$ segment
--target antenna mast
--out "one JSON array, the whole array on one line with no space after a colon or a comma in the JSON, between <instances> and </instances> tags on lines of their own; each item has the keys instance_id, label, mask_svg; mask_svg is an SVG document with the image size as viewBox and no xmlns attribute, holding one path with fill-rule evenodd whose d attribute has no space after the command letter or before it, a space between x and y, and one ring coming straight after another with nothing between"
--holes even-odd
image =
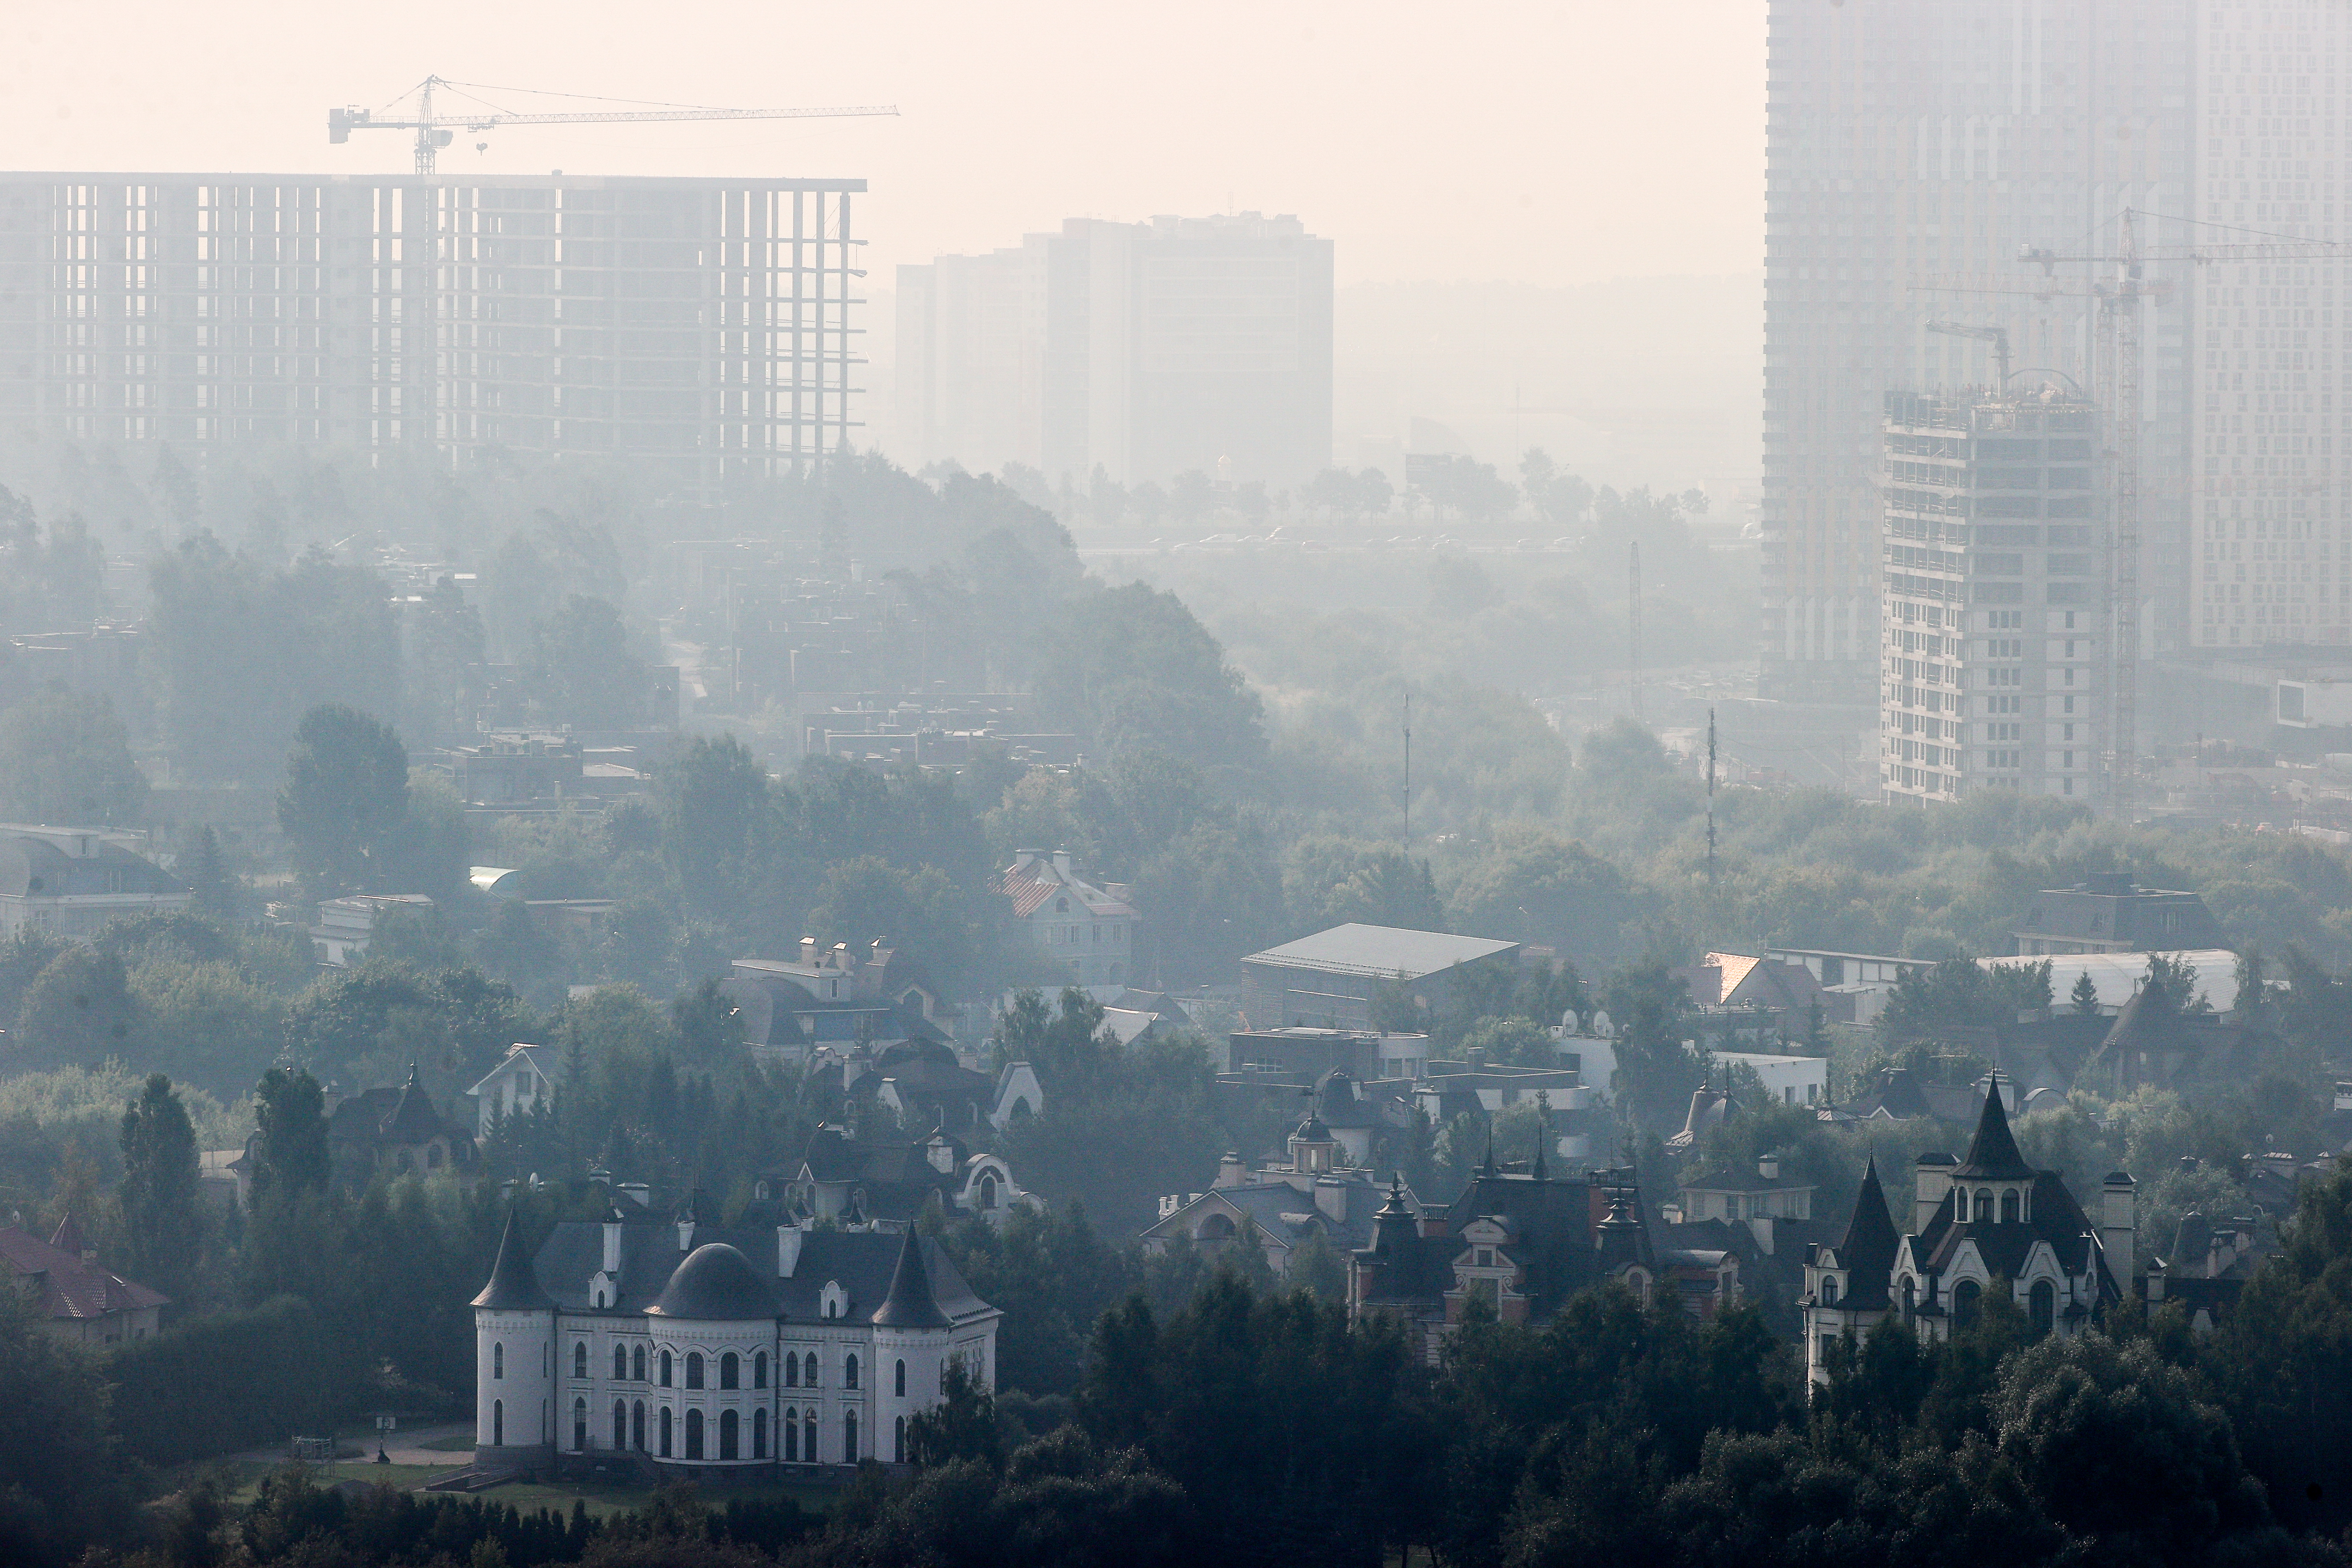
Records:
<instances>
[{"instance_id":1,"label":"antenna mast","mask_svg":"<svg viewBox=\"0 0 2352 1568\"><path fill-rule=\"evenodd\" d=\"M1637 723L1643 720L1641 684L1641 568L1638 539L1629 542L1629 696L1632 716Z\"/></svg>"},{"instance_id":2,"label":"antenna mast","mask_svg":"<svg viewBox=\"0 0 2352 1568\"><path fill-rule=\"evenodd\" d=\"M1706 810L1706 870L1709 886L1714 887L1717 881L1717 833L1715 815L1715 800L1717 775L1716 711L1710 707L1708 720L1706 781L1707 805Z\"/></svg>"},{"instance_id":3,"label":"antenna mast","mask_svg":"<svg viewBox=\"0 0 2352 1568\"><path fill-rule=\"evenodd\" d=\"M1408 689L1402 699L1403 779L1402 805L1402 844L1405 850L1410 850L1411 759L1411 697Z\"/></svg>"}]
</instances>

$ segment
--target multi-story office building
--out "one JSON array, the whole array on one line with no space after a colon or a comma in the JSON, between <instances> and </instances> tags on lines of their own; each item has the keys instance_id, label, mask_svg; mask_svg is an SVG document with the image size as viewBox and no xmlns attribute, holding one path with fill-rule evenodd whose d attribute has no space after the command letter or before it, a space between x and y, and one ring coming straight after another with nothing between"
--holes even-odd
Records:
<instances>
[{"instance_id":1,"label":"multi-story office building","mask_svg":"<svg viewBox=\"0 0 2352 1568\"><path fill-rule=\"evenodd\" d=\"M2189 613L2190 643L2198 648L2341 647L2352 624L2352 468L2336 463L2336 444L2352 448L2352 334L2338 331L2339 285L2352 287L2352 245L2351 207L2345 203L2346 138L2352 122L2343 94L2352 84L2352 15L2326 0L2241 0L2203 5L2199 40L2197 209L2217 259L2197 269L2194 301L2198 327L2191 456L2196 528ZM2242 259L2231 244L2273 245L2274 249Z\"/></svg>"},{"instance_id":2,"label":"multi-story office building","mask_svg":"<svg viewBox=\"0 0 2352 1568\"><path fill-rule=\"evenodd\" d=\"M369 448L432 443L457 462L493 448L532 454L612 456L677 482L700 485L800 468L841 447L854 426L856 249L849 204L860 180L0 174L0 433L117 443L320 442Z\"/></svg>"},{"instance_id":3,"label":"multi-story office building","mask_svg":"<svg viewBox=\"0 0 2352 1568\"><path fill-rule=\"evenodd\" d=\"M2087 799L2105 794L2110 535L2101 475L2098 412L2087 402L2046 389L2034 395L1944 399L1889 394L1885 400L1884 556L1880 754L1882 797L1888 802L1948 803L1982 787Z\"/></svg>"},{"instance_id":4,"label":"multi-story office building","mask_svg":"<svg viewBox=\"0 0 2352 1568\"><path fill-rule=\"evenodd\" d=\"M2167 216L2140 225L2143 245L2179 245L2191 235L2197 89L2192 37L2222 13L2326 9L2318 2L2229 6L2182 0L1772 0L1769 18L1763 679L1766 695L1867 702L1875 662L1881 501L1876 490L1882 398L1888 390L1992 385L1996 358L1988 342L1927 331L1928 321L2005 329L2019 368L2060 370L2100 399L2089 283L2112 270L2085 261L2059 268L2047 298L1920 288L2024 279L2017 255L2026 245L2079 256L2113 250L2125 208ZM2144 657L2177 649L2187 632L2188 264L2151 267L2182 285L2146 314L2143 539ZM2302 138L2315 147L2325 133L2311 121ZM2319 178L2319 168L2271 180Z\"/></svg>"},{"instance_id":5,"label":"multi-story office building","mask_svg":"<svg viewBox=\"0 0 2352 1568\"><path fill-rule=\"evenodd\" d=\"M1331 463L1333 254L1331 241L1308 235L1297 218L1245 214L1197 219L1159 216L1143 225L1078 219L988 256L950 256L898 269L898 454L912 467L949 460L980 471L1013 460L1083 485L1097 466L1118 482L1162 482L1191 469L1232 480L1298 481Z\"/></svg>"}]
</instances>

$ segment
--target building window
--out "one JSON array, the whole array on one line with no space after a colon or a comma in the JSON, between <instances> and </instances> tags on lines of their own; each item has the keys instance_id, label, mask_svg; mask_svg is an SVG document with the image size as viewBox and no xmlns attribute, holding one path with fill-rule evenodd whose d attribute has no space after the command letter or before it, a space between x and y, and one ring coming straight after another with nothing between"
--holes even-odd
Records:
<instances>
[{"instance_id":1,"label":"building window","mask_svg":"<svg viewBox=\"0 0 2352 1568\"><path fill-rule=\"evenodd\" d=\"M685 1386L689 1389L702 1389L705 1385L705 1373L704 1360L700 1352L693 1352L687 1355L685 1367L686 1380Z\"/></svg>"},{"instance_id":2,"label":"building window","mask_svg":"<svg viewBox=\"0 0 2352 1568\"><path fill-rule=\"evenodd\" d=\"M1957 1284L1952 1291L1953 1319L1955 1327L1963 1330L1974 1327L1978 1321L1981 1292L1979 1284L1973 1280L1963 1280Z\"/></svg>"},{"instance_id":3,"label":"building window","mask_svg":"<svg viewBox=\"0 0 2352 1568\"><path fill-rule=\"evenodd\" d=\"M907 1419L902 1415L896 1418L894 1446L894 1462L902 1463L906 1462L906 1447Z\"/></svg>"},{"instance_id":4,"label":"building window","mask_svg":"<svg viewBox=\"0 0 2352 1568\"><path fill-rule=\"evenodd\" d=\"M730 1352L722 1354L719 1361L719 1389L724 1390L734 1390L740 1387L740 1368L739 1358L735 1352Z\"/></svg>"},{"instance_id":5,"label":"building window","mask_svg":"<svg viewBox=\"0 0 2352 1568\"><path fill-rule=\"evenodd\" d=\"M575 1352L573 1361L573 1377L578 1380L585 1380L588 1375L588 1350L584 1342L575 1342Z\"/></svg>"},{"instance_id":6,"label":"building window","mask_svg":"<svg viewBox=\"0 0 2352 1568\"><path fill-rule=\"evenodd\" d=\"M814 1388L819 1385L819 1367L816 1353L813 1351L806 1353L803 1359L803 1382L806 1386Z\"/></svg>"},{"instance_id":7,"label":"building window","mask_svg":"<svg viewBox=\"0 0 2352 1568\"><path fill-rule=\"evenodd\" d=\"M764 1460L768 1456L768 1414L764 1407L755 1408L752 1418L752 1459Z\"/></svg>"},{"instance_id":8,"label":"building window","mask_svg":"<svg viewBox=\"0 0 2352 1568\"><path fill-rule=\"evenodd\" d=\"M907 1390L907 1367L904 1359L898 1359L895 1364L895 1394L898 1397L905 1397Z\"/></svg>"},{"instance_id":9,"label":"building window","mask_svg":"<svg viewBox=\"0 0 2352 1568\"><path fill-rule=\"evenodd\" d=\"M1837 1342L1837 1335L1825 1333L1819 1336L1819 1345L1818 1364L1826 1367L1830 1364Z\"/></svg>"},{"instance_id":10,"label":"building window","mask_svg":"<svg viewBox=\"0 0 2352 1568\"><path fill-rule=\"evenodd\" d=\"M800 1458L799 1429L797 1413L794 1408L787 1406L783 1412L782 1419L782 1427L783 1449L782 1458L786 1462L798 1462Z\"/></svg>"},{"instance_id":11,"label":"building window","mask_svg":"<svg viewBox=\"0 0 2352 1568\"><path fill-rule=\"evenodd\" d=\"M635 1452L644 1453L646 1447L646 1408L642 1400L633 1403L631 1420L632 1438L631 1447Z\"/></svg>"},{"instance_id":12,"label":"building window","mask_svg":"<svg viewBox=\"0 0 2352 1568\"><path fill-rule=\"evenodd\" d=\"M734 1408L721 1410L719 1419L719 1458L722 1462L739 1459L739 1414Z\"/></svg>"},{"instance_id":13,"label":"building window","mask_svg":"<svg viewBox=\"0 0 2352 1568\"><path fill-rule=\"evenodd\" d=\"M627 1371L627 1355L625 1347L617 1343L614 1346L612 1379L616 1382L626 1380Z\"/></svg>"},{"instance_id":14,"label":"building window","mask_svg":"<svg viewBox=\"0 0 2352 1568\"><path fill-rule=\"evenodd\" d=\"M1823 1306L1834 1306L1839 1299L1839 1285L1835 1276L1824 1276L1822 1282L1821 1300Z\"/></svg>"},{"instance_id":15,"label":"building window","mask_svg":"<svg viewBox=\"0 0 2352 1568\"><path fill-rule=\"evenodd\" d=\"M616 1400L612 1411L611 1445L614 1451L620 1452L627 1448L627 1409L625 1402Z\"/></svg>"},{"instance_id":16,"label":"building window","mask_svg":"<svg viewBox=\"0 0 2352 1568\"><path fill-rule=\"evenodd\" d=\"M856 1413L854 1409L845 1412L843 1455L845 1464L855 1465L858 1459L857 1444L858 1438Z\"/></svg>"},{"instance_id":17,"label":"building window","mask_svg":"<svg viewBox=\"0 0 2352 1568\"><path fill-rule=\"evenodd\" d=\"M503 1400L493 1400L492 1427L493 1447L503 1447Z\"/></svg>"},{"instance_id":18,"label":"building window","mask_svg":"<svg viewBox=\"0 0 2352 1568\"><path fill-rule=\"evenodd\" d=\"M787 1352L782 1357L783 1384L784 1387L796 1387L800 1385L800 1365L798 1354Z\"/></svg>"},{"instance_id":19,"label":"building window","mask_svg":"<svg viewBox=\"0 0 2352 1568\"><path fill-rule=\"evenodd\" d=\"M2019 1195L2015 1189L2004 1191L2001 1200L2001 1221L2005 1224L2016 1224L2020 1219Z\"/></svg>"},{"instance_id":20,"label":"building window","mask_svg":"<svg viewBox=\"0 0 2352 1568\"><path fill-rule=\"evenodd\" d=\"M813 1464L818 1461L817 1416L814 1406L803 1410L803 1454L806 1461Z\"/></svg>"},{"instance_id":21,"label":"building window","mask_svg":"<svg viewBox=\"0 0 2352 1568\"><path fill-rule=\"evenodd\" d=\"M704 1415L700 1409L688 1409L685 1418L685 1458L689 1460L698 1460L704 1458Z\"/></svg>"},{"instance_id":22,"label":"building window","mask_svg":"<svg viewBox=\"0 0 2352 1568\"><path fill-rule=\"evenodd\" d=\"M573 1412L573 1448L575 1452L585 1452L588 1447L588 1409L584 1398L575 1398Z\"/></svg>"},{"instance_id":23,"label":"building window","mask_svg":"<svg viewBox=\"0 0 2352 1568\"><path fill-rule=\"evenodd\" d=\"M667 1387L673 1386L673 1355L669 1350L665 1349L659 1353L659 1386Z\"/></svg>"},{"instance_id":24,"label":"building window","mask_svg":"<svg viewBox=\"0 0 2352 1568\"><path fill-rule=\"evenodd\" d=\"M1990 1190L1979 1190L1975 1196L1975 1216L1977 1223L1992 1223L1994 1214L1993 1198Z\"/></svg>"},{"instance_id":25,"label":"building window","mask_svg":"<svg viewBox=\"0 0 2352 1568\"><path fill-rule=\"evenodd\" d=\"M762 1351L755 1353L753 1360L754 1379L753 1385L756 1389L766 1389L769 1384L769 1358L766 1352Z\"/></svg>"},{"instance_id":26,"label":"building window","mask_svg":"<svg viewBox=\"0 0 2352 1568\"><path fill-rule=\"evenodd\" d=\"M2035 1282L2029 1293L2029 1321L2032 1331L2038 1335L2049 1333L2054 1323L2054 1285L2045 1279Z\"/></svg>"},{"instance_id":27,"label":"building window","mask_svg":"<svg viewBox=\"0 0 2352 1568\"><path fill-rule=\"evenodd\" d=\"M493 1342L492 1378L503 1379L503 1342Z\"/></svg>"},{"instance_id":28,"label":"building window","mask_svg":"<svg viewBox=\"0 0 2352 1568\"><path fill-rule=\"evenodd\" d=\"M646 1347L640 1343L634 1348L632 1354L632 1380L641 1383L646 1381Z\"/></svg>"},{"instance_id":29,"label":"building window","mask_svg":"<svg viewBox=\"0 0 2352 1568\"><path fill-rule=\"evenodd\" d=\"M859 1359L856 1353L852 1352L845 1358L845 1388L855 1390L860 1386L859 1380L860 1373Z\"/></svg>"}]
</instances>

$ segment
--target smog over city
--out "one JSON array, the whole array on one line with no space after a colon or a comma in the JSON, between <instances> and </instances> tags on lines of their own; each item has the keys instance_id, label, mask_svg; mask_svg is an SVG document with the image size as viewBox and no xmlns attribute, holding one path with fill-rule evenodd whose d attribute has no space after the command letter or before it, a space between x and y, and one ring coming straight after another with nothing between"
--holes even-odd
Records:
<instances>
[{"instance_id":1,"label":"smog over city","mask_svg":"<svg viewBox=\"0 0 2352 1568\"><path fill-rule=\"evenodd\" d=\"M1040 1568L1330 1562L1359 1568L2352 1563L2352 12L2337 0L1703 0L1683 6L998 5L319 8L25 3L0 18L0 1561L39 1568Z\"/></svg>"}]
</instances>

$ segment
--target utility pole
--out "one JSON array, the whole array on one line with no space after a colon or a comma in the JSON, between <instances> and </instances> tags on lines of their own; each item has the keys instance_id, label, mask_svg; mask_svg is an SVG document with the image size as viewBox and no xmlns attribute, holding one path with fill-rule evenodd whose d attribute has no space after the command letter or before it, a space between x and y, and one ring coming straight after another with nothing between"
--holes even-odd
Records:
<instances>
[{"instance_id":1,"label":"utility pole","mask_svg":"<svg viewBox=\"0 0 2352 1568\"><path fill-rule=\"evenodd\" d=\"M1715 815L1715 800L1717 776L1716 712L1711 706L1708 720L1706 782L1706 871L1709 887L1713 888L1717 882L1717 833Z\"/></svg>"},{"instance_id":2,"label":"utility pole","mask_svg":"<svg viewBox=\"0 0 2352 1568\"><path fill-rule=\"evenodd\" d=\"M1402 699L1403 779L1402 804L1402 844L1405 850L1410 851L1411 760L1411 697L1409 689Z\"/></svg>"},{"instance_id":3,"label":"utility pole","mask_svg":"<svg viewBox=\"0 0 2352 1568\"><path fill-rule=\"evenodd\" d=\"M1641 568L1638 539L1629 542L1629 696L1632 717L1638 724L1643 719L1641 683Z\"/></svg>"}]
</instances>

